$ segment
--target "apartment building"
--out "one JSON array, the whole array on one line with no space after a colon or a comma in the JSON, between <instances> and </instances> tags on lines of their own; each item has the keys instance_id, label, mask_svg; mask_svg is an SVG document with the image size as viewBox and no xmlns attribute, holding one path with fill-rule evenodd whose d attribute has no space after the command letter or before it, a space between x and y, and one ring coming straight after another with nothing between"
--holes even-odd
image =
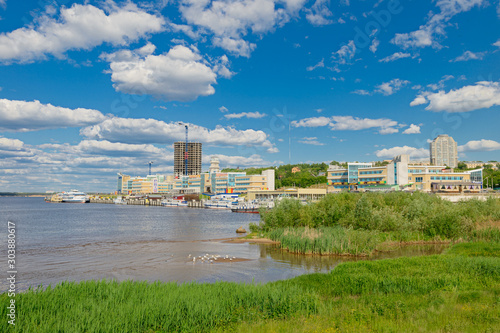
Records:
<instances>
[{"instance_id":1,"label":"apartment building","mask_svg":"<svg viewBox=\"0 0 500 333\"><path fill-rule=\"evenodd\" d=\"M430 144L430 159L431 165L441 166L443 165L447 166L451 168L456 168L458 165L458 161L457 144L451 136L444 134L435 138Z\"/></svg>"}]
</instances>

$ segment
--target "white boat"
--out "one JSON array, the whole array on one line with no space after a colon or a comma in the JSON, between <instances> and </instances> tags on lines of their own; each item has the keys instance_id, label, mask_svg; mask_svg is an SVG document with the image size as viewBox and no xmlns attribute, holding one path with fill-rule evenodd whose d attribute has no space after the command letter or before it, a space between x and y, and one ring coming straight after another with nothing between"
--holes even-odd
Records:
<instances>
[{"instance_id":1,"label":"white boat","mask_svg":"<svg viewBox=\"0 0 500 333\"><path fill-rule=\"evenodd\" d=\"M238 204L238 202L237 201L223 200L209 200L204 203L204 207L210 209L230 209Z\"/></svg>"},{"instance_id":2,"label":"white boat","mask_svg":"<svg viewBox=\"0 0 500 333\"><path fill-rule=\"evenodd\" d=\"M86 194L86 193L76 190L72 190L68 192L62 192L61 195L62 202L67 203L84 203L90 200L88 198Z\"/></svg>"},{"instance_id":3,"label":"white boat","mask_svg":"<svg viewBox=\"0 0 500 333\"><path fill-rule=\"evenodd\" d=\"M165 199L161 201L161 205L167 207L187 207L188 205L187 201L183 200L175 199Z\"/></svg>"},{"instance_id":4,"label":"white boat","mask_svg":"<svg viewBox=\"0 0 500 333\"><path fill-rule=\"evenodd\" d=\"M115 198L114 200L114 204L124 205L128 204L127 203L123 198L122 196L117 196L116 200Z\"/></svg>"}]
</instances>

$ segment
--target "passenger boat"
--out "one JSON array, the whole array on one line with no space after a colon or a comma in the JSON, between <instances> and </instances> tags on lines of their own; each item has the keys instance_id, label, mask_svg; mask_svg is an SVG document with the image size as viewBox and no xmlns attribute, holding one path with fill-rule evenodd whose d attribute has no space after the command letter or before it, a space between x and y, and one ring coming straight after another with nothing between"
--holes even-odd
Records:
<instances>
[{"instance_id":1,"label":"passenger boat","mask_svg":"<svg viewBox=\"0 0 500 333\"><path fill-rule=\"evenodd\" d=\"M210 209L231 209L231 207L233 207L235 202L237 205L237 202L230 201L226 200L209 200L204 203L204 207Z\"/></svg>"},{"instance_id":2,"label":"passenger boat","mask_svg":"<svg viewBox=\"0 0 500 333\"><path fill-rule=\"evenodd\" d=\"M167 207L186 207L188 206L188 202L184 200L180 199L175 199L169 198L171 199L165 199L161 201L161 205Z\"/></svg>"},{"instance_id":3,"label":"passenger boat","mask_svg":"<svg viewBox=\"0 0 500 333\"><path fill-rule=\"evenodd\" d=\"M62 199L62 202L67 203L85 203L90 200L89 199L86 194L86 193L76 190L72 190L68 192L63 192L60 194Z\"/></svg>"}]
</instances>

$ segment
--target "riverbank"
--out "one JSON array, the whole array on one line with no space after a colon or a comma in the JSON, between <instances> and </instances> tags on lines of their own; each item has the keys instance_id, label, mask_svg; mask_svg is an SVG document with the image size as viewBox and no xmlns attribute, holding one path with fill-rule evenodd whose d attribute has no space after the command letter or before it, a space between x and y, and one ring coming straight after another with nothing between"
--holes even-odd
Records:
<instances>
[{"instance_id":1,"label":"riverbank","mask_svg":"<svg viewBox=\"0 0 500 333\"><path fill-rule=\"evenodd\" d=\"M316 203L311 203L305 206L294 200L281 200L272 211L261 211L261 220L258 225L250 224L250 230L261 238L266 238L278 242L283 249L299 254L338 255L343 256L369 256L389 244L428 244L500 239L498 224L500 220L500 199L489 199L485 201L475 200L454 203L423 193L389 193L385 194L367 193L363 194L351 193L328 195Z\"/></svg>"},{"instance_id":2,"label":"riverbank","mask_svg":"<svg viewBox=\"0 0 500 333\"><path fill-rule=\"evenodd\" d=\"M45 332L63 331L150 332L166 332L179 331L192 332L225 331L245 332L266 331L298 332L305 331L357 332L374 331L424 331L428 332L447 331L500 331L498 295L500 291L500 245L496 243L477 242L453 245L445 254L420 257L343 263L329 273L310 274L287 280L264 284L245 284L222 282L211 284L189 283L163 283L95 281L76 283L65 283L43 290L32 290L16 295L17 322L15 328L9 327L6 320L0 321L0 330L22 332L30 331ZM9 296L5 293L0 296L1 304L7 304ZM1 306L0 316L6 318L6 306Z\"/></svg>"}]
</instances>

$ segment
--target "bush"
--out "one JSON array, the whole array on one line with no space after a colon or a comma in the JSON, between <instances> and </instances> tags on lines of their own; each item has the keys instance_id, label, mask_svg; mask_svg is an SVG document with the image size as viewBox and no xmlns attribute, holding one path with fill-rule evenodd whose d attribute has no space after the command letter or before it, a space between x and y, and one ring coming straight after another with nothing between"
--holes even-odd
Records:
<instances>
[{"instance_id":1,"label":"bush","mask_svg":"<svg viewBox=\"0 0 500 333\"><path fill-rule=\"evenodd\" d=\"M395 192L386 194L372 193L352 193L330 194L318 202L303 206L298 200L286 199L279 202L273 210L261 213L261 222L260 226L265 232L276 228L297 227L304 227L315 228L341 226L358 230L370 230L382 232L394 232L413 236L417 233L424 237L454 239L471 237L478 223L500 220L500 199L491 198L486 201L475 200L453 203L425 193L410 193Z\"/></svg>"}]
</instances>

